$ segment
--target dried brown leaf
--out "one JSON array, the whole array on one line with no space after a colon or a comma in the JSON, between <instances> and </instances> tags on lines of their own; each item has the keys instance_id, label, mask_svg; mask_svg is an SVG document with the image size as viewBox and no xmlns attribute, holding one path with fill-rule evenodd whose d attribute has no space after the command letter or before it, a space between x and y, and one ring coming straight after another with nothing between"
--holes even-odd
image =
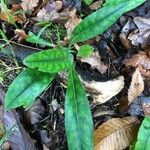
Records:
<instances>
[{"instance_id":1,"label":"dried brown leaf","mask_svg":"<svg viewBox=\"0 0 150 150\"><path fill-rule=\"evenodd\" d=\"M80 58L80 61L86 63L90 64L90 65L92 69L96 69L102 74L106 73L108 67L101 61L101 57L98 52L99 51L96 51L92 53L93 54L88 57L82 58Z\"/></svg>"},{"instance_id":2,"label":"dried brown leaf","mask_svg":"<svg viewBox=\"0 0 150 150\"><path fill-rule=\"evenodd\" d=\"M18 37L18 42L20 42L20 43L26 40L27 36L27 35L24 30L20 29L16 29L15 32L15 33Z\"/></svg>"},{"instance_id":3,"label":"dried brown leaf","mask_svg":"<svg viewBox=\"0 0 150 150\"><path fill-rule=\"evenodd\" d=\"M99 0L95 2L90 5L89 8L92 10L96 10L101 7L104 1L103 0Z\"/></svg>"},{"instance_id":4,"label":"dried brown leaf","mask_svg":"<svg viewBox=\"0 0 150 150\"><path fill-rule=\"evenodd\" d=\"M94 150L122 150L128 147L136 136L137 134L138 129L139 125L139 120L135 117L126 117L122 118L114 118L104 123L95 131L94 138Z\"/></svg>"},{"instance_id":5,"label":"dried brown leaf","mask_svg":"<svg viewBox=\"0 0 150 150\"><path fill-rule=\"evenodd\" d=\"M70 14L70 18L65 24L65 26L67 30L67 37L69 38L72 32L77 25L81 22L81 18L79 18L76 14L76 9L72 9L74 10L71 10L69 16Z\"/></svg>"},{"instance_id":6,"label":"dried brown leaf","mask_svg":"<svg viewBox=\"0 0 150 150\"><path fill-rule=\"evenodd\" d=\"M124 85L124 78L125 77L121 76L117 78L106 82L102 82L92 81L93 82L82 81L82 82L85 86L88 93L93 97L94 101L94 102L103 103L107 102L109 100L114 96L117 94L123 89Z\"/></svg>"},{"instance_id":7,"label":"dried brown leaf","mask_svg":"<svg viewBox=\"0 0 150 150\"><path fill-rule=\"evenodd\" d=\"M130 33L130 35L128 37L129 41L130 39L132 43L134 46L139 46L141 43L142 48L148 47L147 46L149 42L150 32L150 19L148 18L139 17L135 17L133 20L136 25L138 28L138 29Z\"/></svg>"},{"instance_id":8,"label":"dried brown leaf","mask_svg":"<svg viewBox=\"0 0 150 150\"><path fill-rule=\"evenodd\" d=\"M22 9L26 12L31 13L38 4L39 0L21 0L22 2L21 3Z\"/></svg>"},{"instance_id":9,"label":"dried brown leaf","mask_svg":"<svg viewBox=\"0 0 150 150\"><path fill-rule=\"evenodd\" d=\"M23 12L22 14L18 13L19 14L13 15L13 14L18 11L22 9L20 8L22 8L20 4L13 4L11 9L10 10L8 9L9 12L11 16L11 18L9 18L9 17L5 12L3 9L2 12L0 14L0 19L6 22L12 23L17 22L21 24L26 21L26 19L24 15L23 16Z\"/></svg>"},{"instance_id":10,"label":"dried brown leaf","mask_svg":"<svg viewBox=\"0 0 150 150\"><path fill-rule=\"evenodd\" d=\"M132 56L132 58L131 58L127 60L126 59L125 65L127 66L131 66L135 68L136 68L138 67L140 72L141 72L142 75L149 78L150 76L150 52L148 51L149 52L140 51L139 53Z\"/></svg>"},{"instance_id":11,"label":"dried brown leaf","mask_svg":"<svg viewBox=\"0 0 150 150\"><path fill-rule=\"evenodd\" d=\"M128 90L128 103L129 105L143 92L144 88L144 82L140 72L138 69L138 67L133 74L132 79L130 86Z\"/></svg>"}]
</instances>

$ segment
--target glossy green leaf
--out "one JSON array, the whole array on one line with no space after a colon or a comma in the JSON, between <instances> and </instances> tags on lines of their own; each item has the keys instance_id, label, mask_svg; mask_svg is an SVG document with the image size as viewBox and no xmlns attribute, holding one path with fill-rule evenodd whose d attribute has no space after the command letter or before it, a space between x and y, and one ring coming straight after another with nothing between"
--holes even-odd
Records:
<instances>
[{"instance_id":1,"label":"glossy green leaf","mask_svg":"<svg viewBox=\"0 0 150 150\"><path fill-rule=\"evenodd\" d=\"M50 43L50 41L45 40L36 35L31 32L29 32L29 34L27 38L26 37L26 41L31 43L38 44L42 44L46 46L53 47L54 47L54 44Z\"/></svg>"},{"instance_id":2,"label":"glossy green leaf","mask_svg":"<svg viewBox=\"0 0 150 150\"><path fill-rule=\"evenodd\" d=\"M85 5L90 5L91 4L93 0L85 0L83 1L87 4Z\"/></svg>"},{"instance_id":3,"label":"glossy green leaf","mask_svg":"<svg viewBox=\"0 0 150 150\"><path fill-rule=\"evenodd\" d=\"M71 41L71 43L75 43L84 41L89 39L93 37L103 33L105 31L116 22L119 17L124 13L130 10L135 8L144 2L146 0L128 0L130 1L124 0L117 0L117 3L116 0L107 0L107 1L104 7L98 10L84 19L74 30L72 34Z\"/></svg>"},{"instance_id":4,"label":"glossy green leaf","mask_svg":"<svg viewBox=\"0 0 150 150\"><path fill-rule=\"evenodd\" d=\"M67 91L66 95L65 106L65 125L69 150L92 150L93 148L93 125L92 118L90 110L89 103L87 99L86 95L82 86L79 78L75 70L74 69L70 69L68 81Z\"/></svg>"},{"instance_id":5,"label":"glossy green leaf","mask_svg":"<svg viewBox=\"0 0 150 150\"><path fill-rule=\"evenodd\" d=\"M141 126L139 130L137 141L136 145L135 146L135 150L149 150L150 148L150 117L146 117L143 121Z\"/></svg>"},{"instance_id":6,"label":"glossy green leaf","mask_svg":"<svg viewBox=\"0 0 150 150\"><path fill-rule=\"evenodd\" d=\"M54 75L47 73L40 72L34 69L25 69L27 70L23 70L11 84L8 89L7 94L6 92L5 103L5 109L7 110L13 108L19 107L20 106L29 107L32 105L36 98L46 87L50 84L54 77Z\"/></svg>"},{"instance_id":7,"label":"glossy green leaf","mask_svg":"<svg viewBox=\"0 0 150 150\"><path fill-rule=\"evenodd\" d=\"M92 46L88 45L82 45L79 50L77 54L78 57L87 57L91 55L94 49Z\"/></svg>"},{"instance_id":8,"label":"glossy green leaf","mask_svg":"<svg viewBox=\"0 0 150 150\"><path fill-rule=\"evenodd\" d=\"M64 49L54 49L46 50L36 53L33 54L29 56L24 60L24 64L29 67L32 68L36 68L40 71L44 72L55 73L62 71L69 68L72 63L73 59L71 54L70 53L67 49L63 48Z\"/></svg>"}]
</instances>

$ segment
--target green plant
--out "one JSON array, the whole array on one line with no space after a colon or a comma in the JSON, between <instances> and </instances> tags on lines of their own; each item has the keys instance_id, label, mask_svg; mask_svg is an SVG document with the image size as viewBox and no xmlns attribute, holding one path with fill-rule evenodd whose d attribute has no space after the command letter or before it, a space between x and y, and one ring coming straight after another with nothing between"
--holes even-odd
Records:
<instances>
[{"instance_id":1,"label":"green plant","mask_svg":"<svg viewBox=\"0 0 150 150\"><path fill-rule=\"evenodd\" d=\"M108 0L103 8L98 10L84 19L74 30L70 39L70 43L68 48L60 47L53 49L45 50L31 55L24 59L24 63L28 68L24 70L18 76L12 83L9 88L6 95L5 102L5 110L22 106L30 108L33 103L38 95L49 85L55 76L58 72L67 71L69 75L68 78L68 83L65 101L65 124L69 150L93 150L93 126L92 117L88 101L82 85L75 69L75 62L74 62L71 48L74 43L81 42L89 39L99 34L101 34L107 29L124 13L138 6L144 2L144 0L132 0L128 1L124 0ZM92 50L85 50L85 54L83 51L78 54L80 56L86 56L90 54ZM45 44L48 46L51 46L45 42Z\"/></svg>"}]
</instances>

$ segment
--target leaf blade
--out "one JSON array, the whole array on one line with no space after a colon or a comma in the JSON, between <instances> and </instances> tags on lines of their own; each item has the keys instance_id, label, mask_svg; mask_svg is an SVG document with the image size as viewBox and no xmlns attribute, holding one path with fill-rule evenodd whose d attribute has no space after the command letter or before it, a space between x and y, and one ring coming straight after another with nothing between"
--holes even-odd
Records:
<instances>
[{"instance_id":1,"label":"leaf blade","mask_svg":"<svg viewBox=\"0 0 150 150\"><path fill-rule=\"evenodd\" d=\"M84 92L84 90L81 84L78 76L74 69L71 69L70 73L69 74L68 85L65 103L65 124L67 136L68 145L70 150L83 150L81 149L88 150L92 150L93 148L93 125L92 118L88 102L87 98ZM74 141L76 141L76 144L74 144ZM71 121L71 125L70 123Z\"/></svg>"},{"instance_id":2,"label":"leaf blade","mask_svg":"<svg viewBox=\"0 0 150 150\"><path fill-rule=\"evenodd\" d=\"M73 60L72 56L67 49L63 48L64 49L58 49L46 50L36 53L33 54L29 56L23 61L25 65L32 69L36 68L40 71L44 72L55 73L62 71L69 68L70 67Z\"/></svg>"},{"instance_id":3,"label":"leaf blade","mask_svg":"<svg viewBox=\"0 0 150 150\"><path fill-rule=\"evenodd\" d=\"M33 103L34 102L36 97L48 86L53 79L54 77L55 76L48 73L45 73L30 69L26 69L25 71L24 69L12 83L9 87L9 88L6 94L5 101L5 109L7 110L13 108L20 107L18 106L30 107Z\"/></svg>"},{"instance_id":4,"label":"leaf blade","mask_svg":"<svg viewBox=\"0 0 150 150\"><path fill-rule=\"evenodd\" d=\"M124 13L138 6L144 2L146 0L136 0L138 1L132 0L128 1L124 0L118 0L117 3L113 1L109 2L107 1L105 6L103 8L98 10L84 19L74 30L72 34L71 41L73 43L81 42L89 39L93 37L99 35L97 34L101 34L105 31L112 25L113 25L120 16Z\"/></svg>"},{"instance_id":5,"label":"leaf blade","mask_svg":"<svg viewBox=\"0 0 150 150\"><path fill-rule=\"evenodd\" d=\"M139 130L138 136L137 140L138 138L138 140L135 146L135 150L149 150L150 142L150 117L145 117L145 119L143 121L141 126Z\"/></svg>"}]
</instances>

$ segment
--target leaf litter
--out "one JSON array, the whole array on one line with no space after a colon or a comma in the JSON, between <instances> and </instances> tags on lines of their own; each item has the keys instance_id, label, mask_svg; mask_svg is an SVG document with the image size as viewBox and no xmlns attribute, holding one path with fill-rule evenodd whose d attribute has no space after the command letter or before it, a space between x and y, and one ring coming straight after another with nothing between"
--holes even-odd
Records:
<instances>
[{"instance_id":1,"label":"leaf litter","mask_svg":"<svg viewBox=\"0 0 150 150\"><path fill-rule=\"evenodd\" d=\"M86 44L93 46L95 50L90 56L82 58L78 57L75 58L77 65L77 70L80 75L80 78L85 88L88 97L94 120L95 133L94 137L95 141L95 149L106 149L106 146L111 146L111 150L120 149L124 149L130 146L137 134L139 126L139 117L149 116L150 112L150 101L146 94L150 86L145 86L150 77L149 69L150 71L149 34L149 20L150 14L147 7L150 6L150 2L145 2L143 5L125 14L108 30L103 34L97 37L82 43L79 43L79 47ZM12 17L19 28L14 28L7 15L3 9L1 9L0 17L3 31L8 37L9 41L4 40L0 40L4 50L0 52L0 74L3 79L0 85L0 88L6 91L10 83L19 72L12 61L7 59L13 56L10 46L7 44L10 42L14 50L15 58L19 62L19 66L23 69L22 62L25 57L37 51L41 51L43 48L40 44L29 43L26 39L30 31L37 35L40 30L41 37L59 47L60 42L67 46L69 37L74 29L81 21L85 17L94 11L103 6L104 1L94 1L88 6L83 2L81 6L81 0L58 0L54 1L24 0L15 2L10 0L8 10L9 14L16 14ZM8 121L9 126L6 126L6 131L12 124L17 123L16 130L20 138L20 143L14 142L14 138L19 138L13 133L6 143L13 149L20 149L20 146L30 146L26 149L67 149L67 141L65 133L64 120L64 94L66 90L66 82L61 82L67 78L59 76L46 91L38 97L36 103L28 110L21 108L8 112L0 118ZM123 112L118 112L118 107L122 100L127 105ZM46 27L48 21L53 25ZM45 50L50 47L44 45ZM75 49L74 54L76 54L76 45L74 45ZM5 126L2 124L0 119L0 126ZM8 76L9 71L13 74ZM120 139L116 143L115 139ZM8 73L5 71L7 66Z\"/></svg>"}]
</instances>

